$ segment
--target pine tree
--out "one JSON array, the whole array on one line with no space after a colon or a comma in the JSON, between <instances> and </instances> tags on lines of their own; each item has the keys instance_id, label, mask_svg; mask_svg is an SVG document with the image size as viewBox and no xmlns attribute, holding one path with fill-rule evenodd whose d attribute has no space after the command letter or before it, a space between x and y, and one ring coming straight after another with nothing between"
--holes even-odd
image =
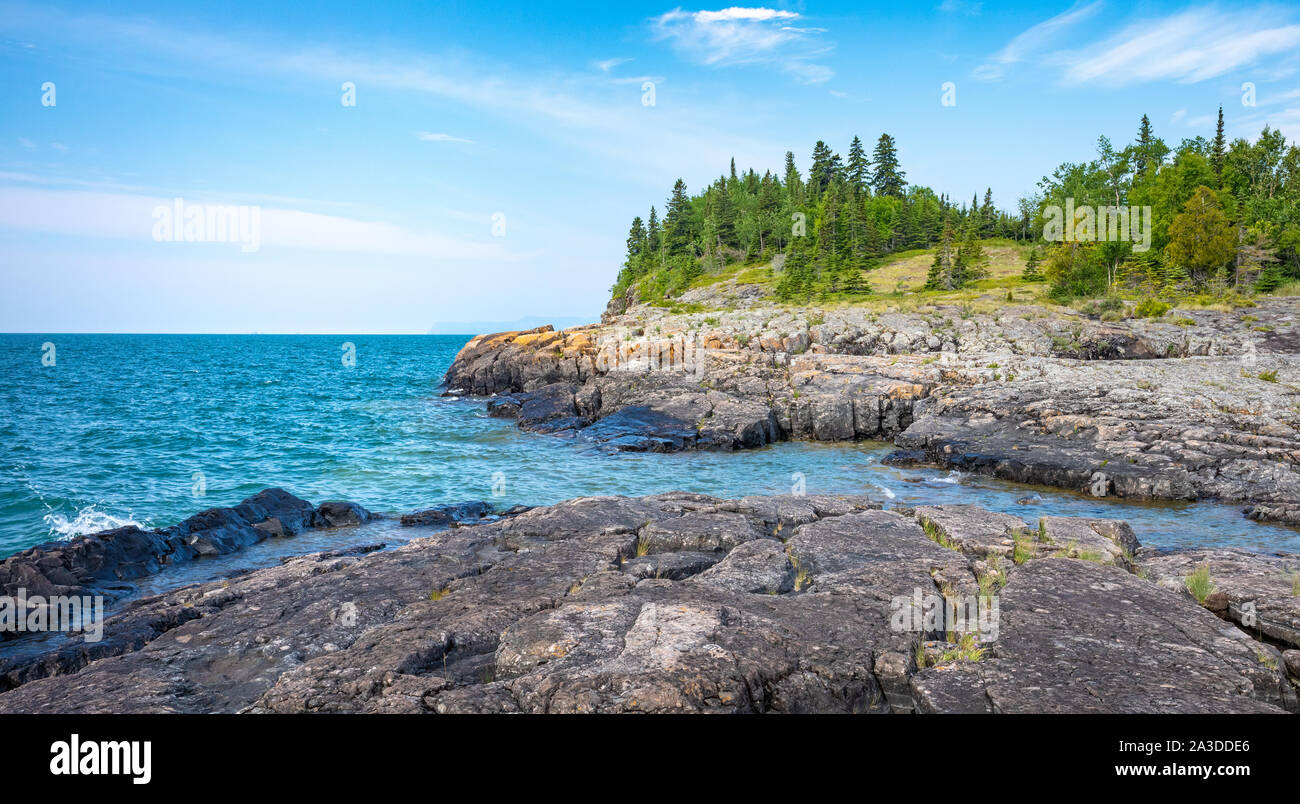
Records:
<instances>
[{"instance_id":1,"label":"pine tree","mask_svg":"<svg viewBox=\"0 0 1300 804\"><path fill-rule=\"evenodd\" d=\"M691 219L690 200L686 192L686 185L680 177L675 183L668 204L664 222L666 249L670 256L684 255L690 253L695 236Z\"/></svg>"},{"instance_id":2,"label":"pine tree","mask_svg":"<svg viewBox=\"0 0 1300 804\"><path fill-rule=\"evenodd\" d=\"M803 201L802 181L795 163L793 151L787 151L785 157L784 180L788 201L789 208L793 210L802 205Z\"/></svg>"},{"instance_id":3,"label":"pine tree","mask_svg":"<svg viewBox=\"0 0 1300 804\"><path fill-rule=\"evenodd\" d=\"M979 241L977 231L974 225L968 224L965 230L954 261L954 285L959 288L977 279L987 277L989 258Z\"/></svg>"},{"instance_id":4,"label":"pine tree","mask_svg":"<svg viewBox=\"0 0 1300 804\"><path fill-rule=\"evenodd\" d=\"M900 168L894 139L886 133L881 135L873 153L872 162L875 167L872 179L872 189L877 196L885 196L902 197L905 184L905 173Z\"/></svg>"},{"instance_id":5,"label":"pine tree","mask_svg":"<svg viewBox=\"0 0 1300 804\"><path fill-rule=\"evenodd\" d=\"M868 184L870 180L870 166L859 137L854 136L849 149L846 167L846 177L855 195L859 195L868 192Z\"/></svg>"},{"instance_id":6,"label":"pine tree","mask_svg":"<svg viewBox=\"0 0 1300 804\"><path fill-rule=\"evenodd\" d=\"M815 200L825 191L834 176L835 170L835 161L839 158L834 156L829 148L824 142L819 140L814 146L808 182L810 199Z\"/></svg>"},{"instance_id":7,"label":"pine tree","mask_svg":"<svg viewBox=\"0 0 1300 804\"><path fill-rule=\"evenodd\" d=\"M945 224L935 251L935 257L929 270L925 286L926 290L951 290L955 288L955 277L954 273L955 263L954 243L955 233L950 220Z\"/></svg>"},{"instance_id":8,"label":"pine tree","mask_svg":"<svg viewBox=\"0 0 1300 804\"><path fill-rule=\"evenodd\" d=\"M1035 282L1043 281L1045 279L1039 270L1040 258L1037 246L1033 246L1030 251L1022 275L1022 279L1026 281Z\"/></svg>"},{"instance_id":9,"label":"pine tree","mask_svg":"<svg viewBox=\"0 0 1300 804\"><path fill-rule=\"evenodd\" d=\"M627 258L626 265L638 274L642 272L642 267L646 250L646 231L641 216L635 216L627 240Z\"/></svg>"},{"instance_id":10,"label":"pine tree","mask_svg":"<svg viewBox=\"0 0 1300 804\"><path fill-rule=\"evenodd\" d=\"M1216 175L1221 179L1226 151L1226 141L1224 127L1223 109L1220 105L1218 112L1217 126L1210 157L1210 161Z\"/></svg>"},{"instance_id":11,"label":"pine tree","mask_svg":"<svg viewBox=\"0 0 1300 804\"><path fill-rule=\"evenodd\" d=\"M1147 169L1151 143L1153 139L1152 134L1152 127L1148 116L1143 114L1140 124L1134 166L1136 175L1141 176Z\"/></svg>"}]
</instances>

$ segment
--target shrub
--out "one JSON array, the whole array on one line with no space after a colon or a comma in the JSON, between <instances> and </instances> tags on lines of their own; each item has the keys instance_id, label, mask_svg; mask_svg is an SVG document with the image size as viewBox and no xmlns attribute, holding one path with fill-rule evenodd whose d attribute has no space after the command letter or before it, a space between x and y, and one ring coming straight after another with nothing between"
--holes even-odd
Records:
<instances>
[{"instance_id":1,"label":"shrub","mask_svg":"<svg viewBox=\"0 0 1300 804\"><path fill-rule=\"evenodd\" d=\"M1167 313L1170 308L1169 304L1154 298L1146 298L1137 304L1134 311L1136 316L1142 318L1158 318Z\"/></svg>"}]
</instances>

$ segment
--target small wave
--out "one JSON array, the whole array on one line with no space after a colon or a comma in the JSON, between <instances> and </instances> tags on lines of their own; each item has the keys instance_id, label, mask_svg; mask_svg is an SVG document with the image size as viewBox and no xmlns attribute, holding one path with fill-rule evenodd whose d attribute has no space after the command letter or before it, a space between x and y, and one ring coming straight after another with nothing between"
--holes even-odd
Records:
<instances>
[{"instance_id":1,"label":"small wave","mask_svg":"<svg viewBox=\"0 0 1300 804\"><path fill-rule=\"evenodd\" d=\"M65 515L53 511L44 515L43 519L49 529L49 535L56 540L65 541L70 540L78 536L127 526L148 527L143 523L138 521L129 516L123 517L99 510L92 504L77 511L76 515L70 519Z\"/></svg>"},{"instance_id":2,"label":"small wave","mask_svg":"<svg viewBox=\"0 0 1300 804\"><path fill-rule=\"evenodd\" d=\"M890 489L886 487L882 486L876 486L887 498L892 500L896 498L896 494Z\"/></svg>"},{"instance_id":3,"label":"small wave","mask_svg":"<svg viewBox=\"0 0 1300 804\"><path fill-rule=\"evenodd\" d=\"M953 470L948 473L945 477L939 478L935 478L935 482L939 482L951 484L958 484L962 482L964 475L960 472Z\"/></svg>"}]
</instances>

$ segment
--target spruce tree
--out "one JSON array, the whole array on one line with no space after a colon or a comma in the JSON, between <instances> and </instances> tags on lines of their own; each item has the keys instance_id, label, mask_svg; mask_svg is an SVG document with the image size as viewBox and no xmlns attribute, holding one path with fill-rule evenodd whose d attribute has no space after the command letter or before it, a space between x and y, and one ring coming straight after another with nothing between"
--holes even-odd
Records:
<instances>
[{"instance_id":1,"label":"spruce tree","mask_svg":"<svg viewBox=\"0 0 1300 804\"><path fill-rule=\"evenodd\" d=\"M664 222L666 249L670 257L690 253L695 236L691 219L690 199L687 194L685 182L679 178L675 183L668 204Z\"/></svg>"},{"instance_id":2,"label":"spruce tree","mask_svg":"<svg viewBox=\"0 0 1300 804\"><path fill-rule=\"evenodd\" d=\"M824 142L819 140L814 146L808 182L810 199L815 200L825 191L834 175L834 160L836 159L829 148Z\"/></svg>"},{"instance_id":3,"label":"spruce tree","mask_svg":"<svg viewBox=\"0 0 1300 804\"><path fill-rule=\"evenodd\" d=\"M954 244L955 234L951 221L946 221L935 252L935 258L929 270L925 286L926 290L952 290L955 286L955 278L954 274L955 262Z\"/></svg>"},{"instance_id":4,"label":"spruce tree","mask_svg":"<svg viewBox=\"0 0 1300 804\"><path fill-rule=\"evenodd\" d=\"M905 173L900 168L894 139L886 133L881 135L874 150L872 160L874 167L874 174L872 178L872 189L877 196L885 196L902 197L905 184Z\"/></svg>"},{"instance_id":5,"label":"spruce tree","mask_svg":"<svg viewBox=\"0 0 1300 804\"><path fill-rule=\"evenodd\" d=\"M848 152L848 159L846 165L846 177L855 195L859 195L867 192L870 178L869 163L859 136L854 136Z\"/></svg>"},{"instance_id":6,"label":"spruce tree","mask_svg":"<svg viewBox=\"0 0 1300 804\"><path fill-rule=\"evenodd\" d=\"M1226 141L1224 127L1223 109L1220 105L1218 112L1217 126L1210 157L1210 161L1216 175L1221 179L1226 151Z\"/></svg>"},{"instance_id":7,"label":"spruce tree","mask_svg":"<svg viewBox=\"0 0 1300 804\"><path fill-rule=\"evenodd\" d=\"M1043 281L1045 279L1039 270L1040 258L1037 246L1033 246L1030 250L1022 275L1022 279L1026 281L1035 282Z\"/></svg>"},{"instance_id":8,"label":"spruce tree","mask_svg":"<svg viewBox=\"0 0 1300 804\"><path fill-rule=\"evenodd\" d=\"M788 201L788 205L791 210L797 209L803 202L802 181L795 163L793 151L787 151L785 157L784 180Z\"/></svg>"}]
</instances>

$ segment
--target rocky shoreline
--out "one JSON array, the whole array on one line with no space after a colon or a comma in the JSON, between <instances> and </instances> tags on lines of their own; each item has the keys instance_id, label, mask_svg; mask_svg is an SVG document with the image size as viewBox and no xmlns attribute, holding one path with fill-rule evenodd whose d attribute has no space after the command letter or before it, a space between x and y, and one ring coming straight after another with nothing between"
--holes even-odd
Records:
<instances>
[{"instance_id":1,"label":"rocky shoreline","mask_svg":"<svg viewBox=\"0 0 1300 804\"><path fill-rule=\"evenodd\" d=\"M783 440L890 440L899 447L894 463L944 466L1020 482L1139 500L1213 499L1243 504L1252 518L1300 525L1300 393L1295 326L1300 323L1300 304L1294 299L1265 299L1256 307L1232 311L1176 309L1163 318L1104 322L1068 309L1009 304L984 313L953 305L880 312L858 307L822 310L756 306L682 314L640 304L595 325L558 332L549 328L476 337L464 347L444 379L448 394L488 396L491 415L515 418L525 430L572 435L615 450L745 449Z\"/></svg>"},{"instance_id":2,"label":"rocky shoreline","mask_svg":"<svg viewBox=\"0 0 1300 804\"><path fill-rule=\"evenodd\" d=\"M399 527L438 528L395 549L363 542L127 602L105 622L102 642L71 641L19 651L21 640L0 643L0 712L1298 712L1300 702L1300 555L1224 549L1150 551L1121 520L1045 516L1033 522L967 504L885 508L877 501L853 494L725 498L675 491L646 497L592 497L499 512L473 501L400 515ZM786 440L888 440L898 446L891 463L937 465L1092 494L1137 499L1215 499L1241 503L1250 517L1300 525L1300 388L1295 387L1297 300L1266 300L1250 311L1178 310L1166 320L1101 321L1056 307L782 310L732 298L730 309L693 313L636 306L589 327L483 335L467 343L444 378L447 396L482 395L490 415L513 419L523 428L613 451L739 450ZM0 593L127 595L133 578L323 526L347 530L377 515L349 502L312 503L270 488L232 508L207 510L169 529L125 528L29 549L0 563Z\"/></svg>"},{"instance_id":3,"label":"rocky shoreline","mask_svg":"<svg viewBox=\"0 0 1300 804\"><path fill-rule=\"evenodd\" d=\"M1158 553L1143 550L1122 521L1049 517L1034 523L964 504L885 510L866 496L820 495L722 499L680 491L641 498L592 497L457 524L390 550L367 544L283 560L282 564L133 601L106 622L100 646L73 643L2 668L1 712L1300 712L1300 598L1290 585L1300 578L1300 556L1205 550ZM1212 591L1199 603L1187 578L1204 566ZM912 604L931 599L952 602L923 619ZM958 601L983 601L979 620L962 619Z\"/></svg>"}]
</instances>

